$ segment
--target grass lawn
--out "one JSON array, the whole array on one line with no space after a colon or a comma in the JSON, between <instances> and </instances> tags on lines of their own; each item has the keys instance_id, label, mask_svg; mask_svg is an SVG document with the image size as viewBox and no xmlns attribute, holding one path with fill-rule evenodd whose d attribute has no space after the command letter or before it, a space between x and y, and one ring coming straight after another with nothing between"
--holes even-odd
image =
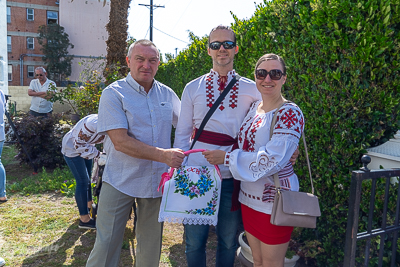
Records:
<instances>
[{"instance_id":1,"label":"grass lawn","mask_svg":"<svg viewBox=\"0 0 400 267\"><path fill-rule=\"evenodd\" d=\"M14 158L16 151L12 146L3 148L2 161L5 166L7 174L7 194L9 201L0 205L0 256L6 260L6 266L16 267L21 266L84 266L95 241L96 230L78 229L78 212L72 190L67 189L73 182L73 178L68 169L49 171L42 170L38 175L32 175L33 170L28 165L20 165ZM160 266L187 266L184 251L183 226L179 224L172 224L166 223L164 229L162 252ZM119 266L133 266L136 241L133 232L133 220L129 220L126 227ZM210 231L209 241L207 245L207 266L215 266L216 235ZM241 266L237 261L234 266ZM67 194L61 194L61 189Z\"/></svg>"}]
</instances>

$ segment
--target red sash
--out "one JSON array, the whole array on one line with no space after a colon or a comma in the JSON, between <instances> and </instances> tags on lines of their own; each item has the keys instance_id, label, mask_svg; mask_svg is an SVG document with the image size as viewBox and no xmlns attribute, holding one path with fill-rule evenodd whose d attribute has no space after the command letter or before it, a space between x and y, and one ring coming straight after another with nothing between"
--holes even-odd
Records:
<instances>
[{"instance_id":1,"label":"red sash","mask_svg":"<svg viewBox=\"0 0 400 267\"><path fill-rule=\"evenodd\" d=\"M233 145L232 150L232 151L238 148L238 145L237 138L234 138L226 134L219 133L203 130L200 135L198 139L198 141L209 144L223 146L228 146ZM232 196L232 204L231 211L235 211L240 209L240 204L238 199L239 195L240 187L240 181L234 179L234 188ZM195 136L198 130L197 127L192 135Z\"/></svg>"}]
</instances>

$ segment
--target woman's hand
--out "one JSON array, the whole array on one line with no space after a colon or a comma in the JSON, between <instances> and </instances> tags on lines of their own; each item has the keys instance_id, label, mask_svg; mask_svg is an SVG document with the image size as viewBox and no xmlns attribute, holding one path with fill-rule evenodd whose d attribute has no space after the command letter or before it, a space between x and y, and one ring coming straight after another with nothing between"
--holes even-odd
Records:
<instances>
[{"instance_id":1,"label":"woman's hand","mask_svg":"<svg viewBox=\"0 0 400 267\"><path fill-rule=\"evenodd\" d=\"M223 164L225 159L225 156L226 152L221 150L214 150L208 151L209 150L202 152L203 155L207 160L210 164L214 165Z\"/></svg>"}]
</instances>

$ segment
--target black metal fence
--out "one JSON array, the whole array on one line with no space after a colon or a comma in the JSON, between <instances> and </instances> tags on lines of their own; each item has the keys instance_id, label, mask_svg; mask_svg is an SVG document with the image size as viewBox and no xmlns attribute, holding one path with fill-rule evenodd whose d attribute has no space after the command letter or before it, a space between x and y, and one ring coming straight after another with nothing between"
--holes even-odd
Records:
<instances>
[{"instance_id":1,"label":"black metal fence","mask_svg":"<svg viewBox=\"0 0 400 267\"><path fill-rule=\"evenodd\" d=\"M400 228L399 223L400 193L400 186L398 181L395 181L396 177L400 177L400 169L369 170L366 165L372 160L367 156L363 156L362 160L364 167L357 171L353 171L350 190L349 209L346 235L344 267L363 266L400 266L399 259L396 260L398 248L398 237Z\"/></svg>"}]
</instances>

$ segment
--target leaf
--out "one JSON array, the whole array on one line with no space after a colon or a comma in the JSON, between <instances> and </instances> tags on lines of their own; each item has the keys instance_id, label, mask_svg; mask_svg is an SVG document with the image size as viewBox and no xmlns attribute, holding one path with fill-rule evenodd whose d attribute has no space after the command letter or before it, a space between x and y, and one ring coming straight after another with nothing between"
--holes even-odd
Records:
<instances>
[{"instance_id":1,"label":"leaf","mask_svg":"<svg viewBox=\"0 0 400 267\"><path fill-rule=\"evenodd\" d=\"M388 24L389 18L390 18L390 14L388 14L385 18L383 22L385 25Z\"/></svg>"}]
</instances>

